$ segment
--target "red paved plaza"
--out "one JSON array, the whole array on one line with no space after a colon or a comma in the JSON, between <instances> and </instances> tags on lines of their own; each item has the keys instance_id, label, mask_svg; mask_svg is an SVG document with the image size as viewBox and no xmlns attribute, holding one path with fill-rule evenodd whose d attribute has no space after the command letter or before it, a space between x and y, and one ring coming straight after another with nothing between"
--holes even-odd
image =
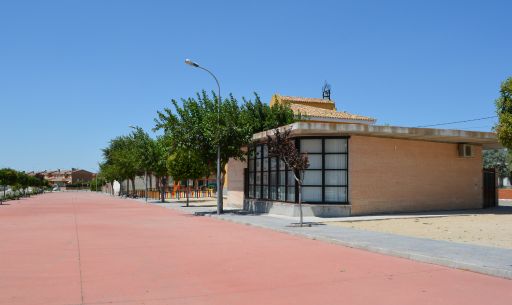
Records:
<instances>
[{"instance_id":1,"label":"red paved plaza","mask_svg":"<svg viewBox=\"0 0 512 305\"><path fill-rule=\"evenodd\" d=\"M0 207L0 304L62 305L81 304L373 304L466 304L510 304L512 299L512 281L494 277L386 256L266 230L203 217L191 216L157 206L90 193L57 193L16 201Z\"/></svg>"}]
</instances>

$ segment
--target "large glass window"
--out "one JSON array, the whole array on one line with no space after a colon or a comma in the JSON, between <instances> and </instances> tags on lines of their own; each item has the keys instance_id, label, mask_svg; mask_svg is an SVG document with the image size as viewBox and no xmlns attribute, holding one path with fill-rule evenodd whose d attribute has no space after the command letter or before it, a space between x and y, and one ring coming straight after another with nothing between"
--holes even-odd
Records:
<instances>
[{"instance_id":1,"label":"large glass window","mask_svg":"<svg viewBox=\"0 0 512 305\"><path fill-rule=\"evenodd\" d=\"M348 138L296 138L296 142L302 154L307 154L310 166L304 173L303 179L302 198L305 203L348 203ZM297 202L296 194L297 186L293 172L288 169L282 160L269 156L267 146L263 144L259 144L251 148L248 157L248 198L254 198L293 202Z\"/></svg>"}]
</instances>

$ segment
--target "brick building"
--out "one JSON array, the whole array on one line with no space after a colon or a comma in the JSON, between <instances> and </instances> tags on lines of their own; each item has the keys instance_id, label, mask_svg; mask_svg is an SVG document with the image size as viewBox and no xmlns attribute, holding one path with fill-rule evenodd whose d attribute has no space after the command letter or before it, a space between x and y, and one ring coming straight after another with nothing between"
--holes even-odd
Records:
<instances>
[{"instance_id":1,"label":"brick building","mask_svg":"<svg viewBox=\"0 0 512 305\"><path fill-rule=\"evenodd\" d=\"M281 128L290 128L300 151L308 154L310 166L305 172L302 193L305 215L326 216L341 216L396 212L481 208L484 202L484 188L482 150L499 147L495 133L443 129L396 127L375 125L375 119L336 110L334 102L328 99L318 99L275 95L270 103L289 103L294 112L301 113L301 121ZM231 160L228 164L228 203L251 211L293 215L298 215L297 205L298 189L290 171L277 159L268 157L265 143L267 134L271 136L272 130L253 135L255 145L246 162Z\"/></svg>"},{"instance_id":2,"label":"brick building","mask_svg":"<svg viewBox=\"0 0 512 305\"><path fill-rule=\"evenodd\" d=\"M49 181L50 185L66 186L70 184L85 183L91 181L95 176L95 174L86 170L73 168L69 170L62 170L60 169L47 171L47 170L37 173L38 175L42 175L45 180Z\"/></svg>"}]
</instances>

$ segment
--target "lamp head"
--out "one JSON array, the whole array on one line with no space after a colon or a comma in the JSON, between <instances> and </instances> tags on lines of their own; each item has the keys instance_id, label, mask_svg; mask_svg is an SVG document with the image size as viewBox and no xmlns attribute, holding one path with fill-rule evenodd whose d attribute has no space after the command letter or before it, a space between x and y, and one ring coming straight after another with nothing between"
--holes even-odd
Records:
<instances>
[{"instance_id":1,"label":"lamp head","mask_svg":"<svg viewBox=\"0 0 512 305\"><path fill-rule=\"evenodd\" d=\"M186 64L194 67L199 67L199 65L191 60L190 59L186 59L185 62Z\"/></svg>"}]
</instances>

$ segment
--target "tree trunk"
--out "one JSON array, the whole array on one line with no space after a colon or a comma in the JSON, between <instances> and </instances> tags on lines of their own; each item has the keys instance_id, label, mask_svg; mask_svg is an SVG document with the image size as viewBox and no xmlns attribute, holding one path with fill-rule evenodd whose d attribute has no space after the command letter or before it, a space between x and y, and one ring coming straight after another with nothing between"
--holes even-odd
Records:
<instances>
[{"instance_id":1,"label":"tree trunk","mask_svg":"<svg viewBox=\"0 0 512 305\"><path fill-rule=\"evenodd\" d=\"M129 194L129 179L127 179L126 182L126 196L130 195Z\"/></svg>"},{"instance_id":2,"label":"tree trunk","mask_svg":"<svg viewBox=\"0 0 512 305\"><path fill-rule=\"evenodd\" d=\"M302 202L301 185L301 184L299 181L298 187L298 191L299 199L298 197L299 205L300 225L302 228L303 224L303 217Z\"/></svg>"},{"instance_id":3,"label":"tree trunk","mask_svg":"<svg viewBox=\"0 0 512 305\"><path fill-rule=\"evenodd\" d=\"M188 182L189 182L187 178L186 181L186 207L189 207L189 197Z\"/></svg>"},{"instance_id":4,"label":"tree trunk","mask_svg":"<svg viewBox=\"0 0 512 305\"><path fill-rule=\"evenodd\" d=\"M303 218L302 201L302 194L301 190L302 184L302 179L301 179L298 178L296 173L294 173L294 177L297 183L298 189L298 196L299 212L299 221L301 228L303 225ZM301 177L302 178L300 172L299 173L299 177Z\"/></svg>"},{"instance_id":5,"label":"tree trunk","mask_svg":"<svg viewBox=\"0 0 512 305\"><path fill-rule=\"evenodd\" d=\"M220 213L223 213L223 191L225 179L226 172L225 167L225 165L221 167L221 172L220 187L218 191L217 189L217 196L220 196Z\"/></svg>"},{"instance_id":6,"label":"tree trunk","mask_svg":"<svg viewBox=\"0 0 512 305\"><path fill-rule=\"evenodd\" d=\"M136 191L135 184L135 177L131 179L132 186L132 190L134 194L134 196Z\"/></svg>"},{"instance_id":7,"label":"tree trunk","mask_svg":"<svg viewBox=\"0 0 512 305\"><path fill-rule=\"evenodd\" d=\"M149 188L151 191L152 187L152 175L153 174L149 173Z\"/></svg>"},{"instance_id":8,"label":"tree trunk","mask_svg":"<svg viewBox=\"0 0 512 305\"><path fill-rule=\"evenodd\" d=\"M165 201L165 192L167 184L167 177L163 177L160 179L161 183L161 188L160 186L161 192L161 202L164 203Z\"/></svg>"}]
</instances>

